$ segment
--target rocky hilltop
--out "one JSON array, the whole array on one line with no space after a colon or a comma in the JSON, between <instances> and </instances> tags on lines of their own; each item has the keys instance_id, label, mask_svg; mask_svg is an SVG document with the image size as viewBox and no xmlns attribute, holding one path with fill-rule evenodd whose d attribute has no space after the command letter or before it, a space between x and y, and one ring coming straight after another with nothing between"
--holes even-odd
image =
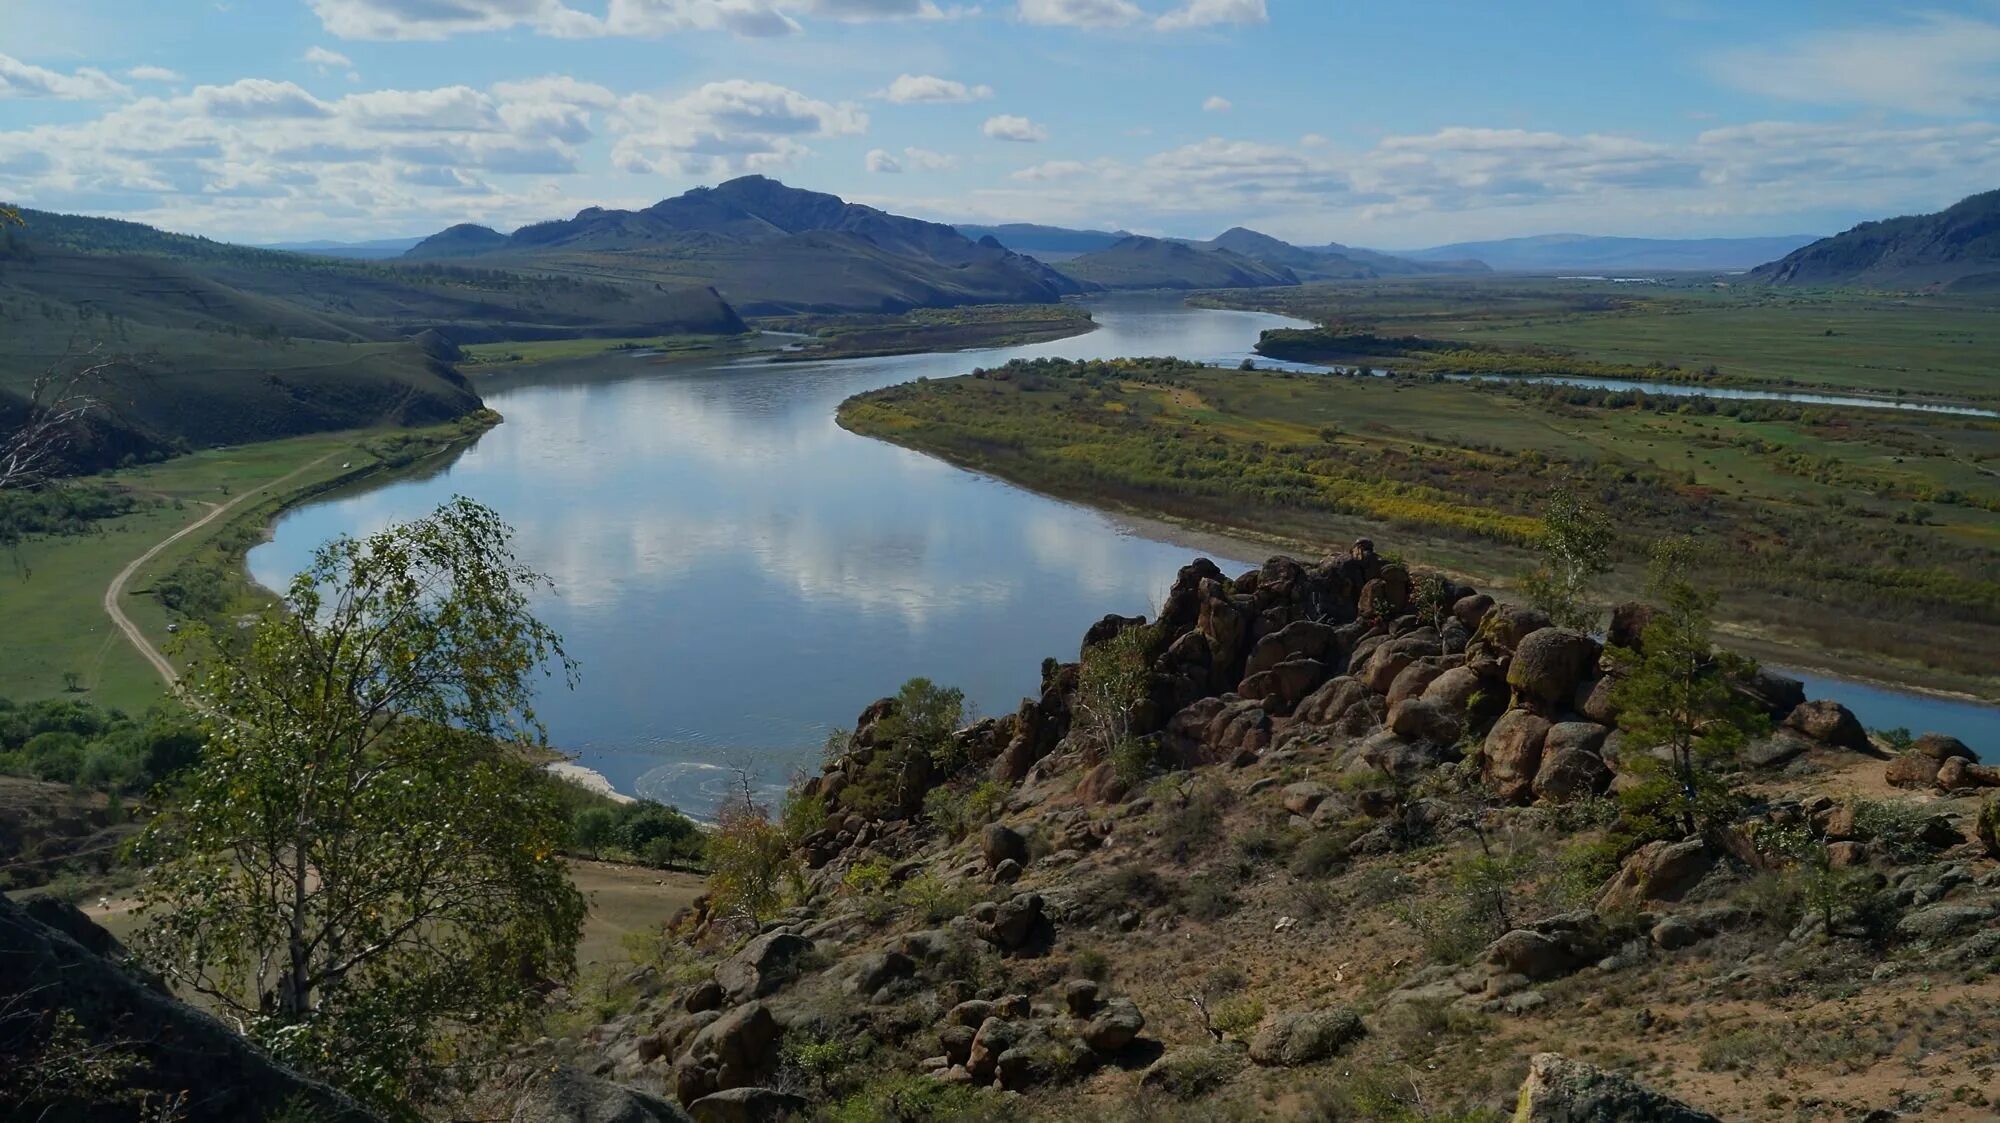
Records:
<instances>
[{"instance_id":1,"label":"rocky hilltop","mask_svg":"<svg viewBox=\"0 0 2000 1123\"><path fill-rule=\"evenodd\" d=\"M1608 1120L1984 1118L1995 1093L1991 970L2000 955L1997 801L1977 791L2000 780L1956 740L1929 735L1891 754L1838 702L1806 699L1798 681L1747 669L1727 684L1770 728L1712 767L1727 795L1697 831L1640 822L1618 794L1644 782L1646 750L1621 725L1617 687L1653 609L1620 605L1603 641L1434 574L1415 573L1363 543L1314 565L1282 557L1232 578L1204 559L1183 568L1155 619L1107 616L1087 631L1077 661L1044 663L1041 692L1012 712L926 743L906 694L874 703L785 809L797 863L790 906L767 914L712 896L677 921L656 962L610 987L608 1001L627 1010L557 1051L600 1077L677 1097L698 1119L881 1118ZM1133 656L1121 678L1106 652Z\"/></svg>"}]
</instances>

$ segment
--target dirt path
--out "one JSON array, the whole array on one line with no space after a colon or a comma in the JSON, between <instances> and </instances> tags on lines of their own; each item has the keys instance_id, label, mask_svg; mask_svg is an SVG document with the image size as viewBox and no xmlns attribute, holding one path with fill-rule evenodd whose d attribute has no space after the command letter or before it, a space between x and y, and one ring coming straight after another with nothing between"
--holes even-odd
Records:
<instances>
[{"instance_id":1,"label":"dirt path","mask_svg":"<svg viewBox=\"0 0 2000 1123\"><path fill-rule=\"evenodd\" d=\"M122 610L119 604L125 586L139 570L176 542L228 513L250 498L270 488L285 483L331 458L335 454L330 452L284 475L250 489L222 504L216 505L200 518L178 530L153 546L118 572L108 585L103 598L103 607L115 626L156 670L170 689L177 684L178 674L171 664L150 642Z\"/></svg>"}]
</instances>

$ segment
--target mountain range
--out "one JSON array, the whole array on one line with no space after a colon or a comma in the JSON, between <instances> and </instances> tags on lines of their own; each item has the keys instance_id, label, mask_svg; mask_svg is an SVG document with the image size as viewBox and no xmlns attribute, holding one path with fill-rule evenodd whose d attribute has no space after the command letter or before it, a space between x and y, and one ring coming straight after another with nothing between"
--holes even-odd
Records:
<instances>
[{"instance_id":1,"label":"mountain range","mask_svg":"<svg viewBox=\"0 0 2000 1123\"><path fill-rule=\"evenodd\" d=\"M1862 223L1843 233L1817 241L1751 272L1754 279L1782 285L1847 285L1884 288L1944 287L1960 291L2000 289L2000 189L1968 197L1941 212Z\"/></svg>"},{"instance_id":2,"label":"mountain range","mask_svg":"<svg viewBox=\"0 0 2000 1123\"><path fill-rule=\"evenodd\" d=\"M407 261L468 261L575 276L617 275L663 284L712 286L745 315L817 312L895 312L917 307L1053 301L1087 288L1042 261L1009 249L989 235L976 240L947 225L908 218L754 175L692 190L637 211L587 207L569 219L531 224L507 234L474 224L453 226L416 244L402 256Z\"/></svg>"},{"instance_id":3,"label":"mountain range","mask_svg":"<svg viewBox=\"0 0 2000 1123\"><path fill-rule=\"evenodd\" d=\"M1532 273L1603 271L1719 271L1746 270L1795 250L1813 240L1812 234L1762 237L1679 239L1635 238L1562 233L1491 241L1464 242L1399 252L1403 258L1426 262L1475 259L1497 271Z\"/></svg>"}]
</instances>

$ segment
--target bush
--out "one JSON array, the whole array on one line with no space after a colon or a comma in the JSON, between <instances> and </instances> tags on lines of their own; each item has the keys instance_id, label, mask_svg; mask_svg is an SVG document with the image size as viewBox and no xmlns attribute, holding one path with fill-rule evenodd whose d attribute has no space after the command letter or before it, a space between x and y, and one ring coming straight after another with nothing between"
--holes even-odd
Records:
<instances>
[{"instance_id":1,"label":"bush","mask_svg":"<svg viewBox=\"0 0 2000 1123\"><path fill-rule=\"evenodd\" d=\"M1187 914L1197 919L1215 920L1233 913L1241 904L1230 889L1230 882L1220 875L1204 874L1191 879L1183 893L1182 904Z\"/></svg>"},{"instance_id":2,"label":"bush","mask_svg":"<svg viewBox=\"0 0 2000 1123\"><path fill-rule=\"evenodd\" d=\"M896 696L896 708L877 725L877 741L890 741L901 747L923 752L946 774L956 772L963 764L953 737L963 723L965 716L964 692L957 688L939 687L926 678L916 677L905 682Z\"/></svg>"},{"instance_id":3,"label":"bush","mask_svg":"<svg viewBox=\"0 0 2000 1123\"><path fill-rule=\"evenodd\" d=\"M1214 1090L1232 1079L1245 1063L1245 1056L1239 1049L1221 1045L1211 1045L1179 1049L1160 1058L1149 1073L1148 1079L1165 1093L1178 1099L1191 1100Z\"/></svg>"},{"instance_id":4,"label":"bush","mask_svg":"<svg viewBox=\"0 0 2000 1123\"><path fill-rule=\"evenodd\" d=\"M963 914L977 896L974 892L930 873L926 872L909 879L901 888L899 895L904 905L926 922L935 924Z\"/></svg>"},{"instance_id":5,"label":"bush","mask_svg":"<svg viewBox=\"0 0 2000 1123\"><path fill-rule=\"evenodd\" d=\"M1178 861L1184 863L1192 856L1208 849L1220 837L1223 815L1234 798L1231 790L1215 781L1190 779L1176 789L1175 806L1171 804L1163 809L1159 835L1168 852Z\"/></svg>"},{"instance_id":6,"label":"bush","mask_svg":"<svg viewBox=\"0 0 2000 1123\"><path fill-rule=\"evenodd\" d=\"M826 1113L827 1123L1016 1123L1019 1111L996 1091L948 1084L922 1074L900 1074L880 1079L833 1105Z\"/></svg>"},{"instance_id":7,"label":"bush","mask_svg":"<svg viewBox=\"0 0 2000 1123\"><path fill-rule=\"evenodd\" d=\"M1232 842L1239 856L1249 862L1281 861L1288 857L1299 845L1299 836L1297 832L1269 823L1260 823L1238 834Z\"/></svg>"},{"instance_id":8,"label":"bush","mask_svg":"<svg viewBox=\"0 0 2000 1123\"><path fill-rule=\"evenodd\" d=\"M1108 758L1118 779L1129 787L1138 785L1153 775L1159 769L1161 762L1159 749L1153 742L1146 739L1128 736L1120 739L1112 747Z\"/></svg>"},{"instance_id":9,"label":"bush","mask_svg":"<svg viewBox=\"0 0 2000 1123\"><path fill-rule=\"evenodd\" d=\"M1323 831L1311 834L1294 850L1290 864L1291 873L1303 878L1324 878L1340 872L1347 867L1348 859L1347 851L1353 840L1352 831Z\"/></svg>"},{"instance_id":10,"label":"bush","mask_svg":"<svg viewBox=\"0 0 2000 1123\"><path fill-rule=\"evenodd\" d=\"M1004 809L1008 794L1006 786L992 779L986 779L968 788L942 786L929 791L924 800L924 816L942 833L954 840L963 838L996 819Z\"/></svg>"}]
</instances>

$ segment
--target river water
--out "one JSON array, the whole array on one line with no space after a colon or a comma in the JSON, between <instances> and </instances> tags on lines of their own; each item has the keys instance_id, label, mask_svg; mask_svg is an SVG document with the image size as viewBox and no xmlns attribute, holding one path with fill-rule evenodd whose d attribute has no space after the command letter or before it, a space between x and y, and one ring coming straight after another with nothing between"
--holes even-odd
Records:
<instances>
[{"instance_id":1,"label":"river water","mask_svg":"<svg viewBox=\"0 0 2000 1123\"><path fill-rule=\"evenodd\" d=\"M1185 307L1177 297L1146 295L1092 301L1099 330L1071 339L985 352L780 364L750 358L664 365L626 352L480 377L481 394L507 421L461 452L418 471L332 495L288 513L248 561L257 581L280 589L322 540L420 516L457 493L491 505L516 529L520 560L550 575L557 588L533 605L582 665L574 692L552 684L537 701L553 742L622 790L707 812L741 766L774 792L865 705L916 674L962 688L981 713L1005 713L1037 686L1043 657L1073 658L1085 627L1106 612L1151 614L1192 550L1148 539L1111 518L841 430L833 420L839 401L864 390L1026 357L1168 355L1231 366L1250 356L1259 331L1293 322L1263 313ZM1927 699L1881 691L1901 708L1886 721L1855 705L1865 724L1952 731L1984 751L2000 748L2000 711L1975 705L1928 721ZM1233 572L1262 558L1215 558Z\"/></svg>"}]
</instances>

